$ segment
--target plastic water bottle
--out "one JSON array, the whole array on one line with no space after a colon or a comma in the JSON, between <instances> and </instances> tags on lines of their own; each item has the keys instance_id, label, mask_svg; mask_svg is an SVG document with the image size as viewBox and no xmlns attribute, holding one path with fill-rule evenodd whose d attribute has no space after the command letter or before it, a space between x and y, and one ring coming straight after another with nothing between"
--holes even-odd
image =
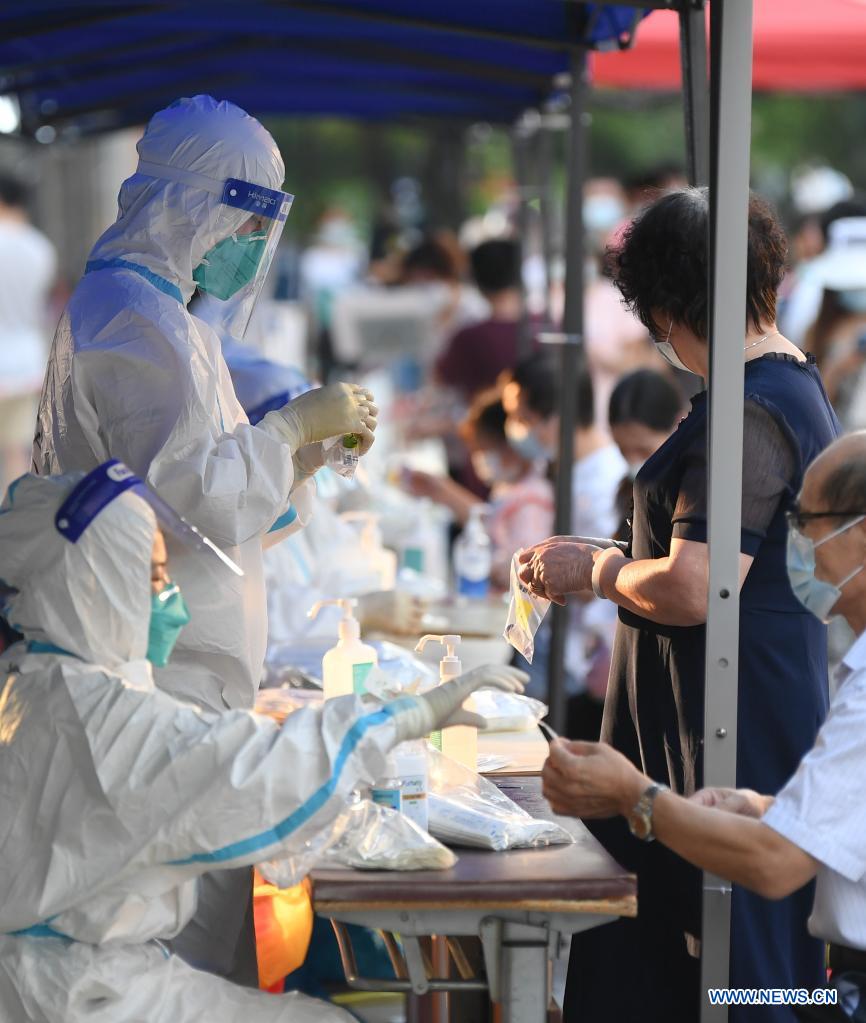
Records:
<instances>
[{"instance_id":1,"label":"plastic water bottle","mask_svg":"<svg viewBox=\"0 0 866 1023\"><path fill-rule=\"evenodd\" d=\"M471 508L468 522L462 533L455 543L454 552L454 566L458 594L472 598L485 598L489 591L492 557L491 541L484 524L483 517L487 510L487 505L479 504Z\"/></svg>"}]
</instances>

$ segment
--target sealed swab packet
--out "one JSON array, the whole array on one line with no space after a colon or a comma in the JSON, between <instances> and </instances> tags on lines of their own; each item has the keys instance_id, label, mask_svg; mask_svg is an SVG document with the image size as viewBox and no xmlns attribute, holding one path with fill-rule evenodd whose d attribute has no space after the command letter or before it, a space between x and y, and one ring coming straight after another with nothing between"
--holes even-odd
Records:
<instances>
[{"instance_id":1,"label":"sealed swab packet","mask_svg":"<svg viewBox=\"0 0 866 1023\"><path fill-rule=\"evenodd\" d=\"M510 601L507 620L503 635L504 639L531 664L534 653L534 637L550 605L550 601L534 594L521 582L518 574L519 566L518 559L523 550L517 550L512 559L510 574Z\"/></svg>"},{"instance_id":2,"label":"sealed swab packet","mask_svg":"<svg viewBox=\"0 0 866 1023\"><path fill-rule=\"evenodd\" d=\"M341 476L347 479L353 479L360 457L360 438L355 434L348 434L331 438L322 442L322 448L325 455L325 465Z\"/></svg>"}]
</instances>

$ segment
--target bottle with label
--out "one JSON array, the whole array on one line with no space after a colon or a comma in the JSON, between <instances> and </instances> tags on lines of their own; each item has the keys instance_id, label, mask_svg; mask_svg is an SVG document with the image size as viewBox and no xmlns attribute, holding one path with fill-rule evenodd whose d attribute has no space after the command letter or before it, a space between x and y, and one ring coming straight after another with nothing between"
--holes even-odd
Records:
<instances>
[{"instance_id":1,"label":"bottle with label","mask_svg":"<svg viewBox=\"0 0 866 1023\"><path fill-rule=\"evenodd\" d=\"M463 531L454 544L454 565L457 594L471 598L484 598L488 596L492 563L492 551L491 542L484 523L484 516L488 509L483 503L471 506L469 519Z\"/></svg>"},{"instance_id":2,"label":"bottle with label","mask_svg":"<svg viewBox=\"0 0 866 1023\"><path fill-rule=\"evenodd\" d=\"M397 554L384 546L382 534L379 524L380 516L374 512L362 510L343 512L340 517L344 521L360 525L360 555L365 564L375 576L377 580L376 588L383 591L395 589L397 570Z\"/></svg>"},{"instance_id":3,"label":"bottle with label","mask_svg":"<svg viewBox=\"0 0 866 1023\"><path fill-rule=\"evenodd\" d=\"M414 740L398 744L390 754L394 761L395 775L399 780L403 814L424 831L428 831L428 768L426 747L424 741Z\"/></svg>"},{"instance_id":4,"label":"bottle with label","mask_svg":"<svg viewBox=\"0 0 866 1023\"><path fill-rule=\"evenodd\" d=\"M446 756L459 762L474 772L477 770L477 729L470 726L458 725L431 733L429 741ZM439 642L445 647L446 655L440 660L439 671L439 679L440 685L462 674L462 664L455 652L462 639L459 635L426 635L419 640L415 652L423 652L429 641ZM471 695L463 704L464 709L470 711L475 710Z\"/></svg>"},{"instance_id":5,"label":"bottle with label","mask_svg":"<svg viewBox=\"0 0 866 1023\"><path fill-rule=\"evenodd\" d=\"M325 699L352 694L365 694L367 676L378 661L376 649L360 641L360 625L353 613L353 607L357 605L357 600L344 598L319 601L308 611L308 617L315 618L323 606L340 606L344 612L338 627L338 643L327 651L323 658L323 687Z\"/></svg>"},{"instance_id":6,"label":"bottle with label","mask_svg":"<svg viewBox=\"0 0 866 1023\"><path fill-rule=\"evenodd\" d=\"M395 757L393 752L387 756L385 774L375 781L370 790L370 797L372 802L385 806L398 812L403 812L403 802L402 793L403 783L400 777Z\"/></svg>"},{"instance_id":7,"label":"bottle with label","mask_svg":"<svg viewBox=\"0 0 866 1023\"><path fill-rule=\"evenodd\" d=\"M447 537L443 513L428 498L421 498L415 503L414 512L409 518L398 544L399 564L400 569L408 569L421 575L447 582L448 572Z\"/></svg>"}]
</instances>

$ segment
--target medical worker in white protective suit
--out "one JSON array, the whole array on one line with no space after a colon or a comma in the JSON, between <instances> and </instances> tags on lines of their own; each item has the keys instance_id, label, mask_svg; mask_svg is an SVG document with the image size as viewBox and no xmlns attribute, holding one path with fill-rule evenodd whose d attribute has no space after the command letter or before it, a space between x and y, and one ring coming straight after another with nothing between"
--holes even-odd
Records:
<instances>
[{"instance_id":1,"label":"medical worker in white protective suit","mask_svg":"<svg viewBox=\"0 0 866 1023\"><path fill-rule=\"evenodd\" d=\"M120 458L243 567L242 578L221 571L219 565L192 559L169 541L174 573L193 615L169 663L156 671L156 684L166 691L208 709L252 708L266 649L267 618L262 563L262 545L305 522L313 482L306 479L322 464L321 441L337 434L358 433L362 452L370 446L377 411L367 391L342 384L316 390L267 415L252 428L236 399L215 331L185 308L197 287L225 304L228 332L242 337L288 213L292 197L280 191L285 168L274 140L257 121L232 104L201 96L178 101L152 118L138 146L138 171L120 187L118 219L97 242L55 334L40 406L34 449L34 469L41 475L91 469L108 458ZM192 963L255 985L257 976L252 938L252 880L250 872L217 872L203 881L198 915L174 947Z\"/></svg>"},{"instance_id":2,"label":"medical worker in white protective suit","mask_svg":"<svg viewBox=\"0 0 866 1023\"><path fill-rule=\"evenodd\" d=\"M298 851L335 819L354 785L371 782L385 770L385 754L395 743L468 718L459 705L482 683L516 691L525 675L507 667L480 668L421 697L407 697L381 706L352 695L292 714L282 726L247 710L203 712L155 688L147 656L162 660L186 617L170 559L166 565L156 519L179 535L184 528L121 464L110 462L84 477L21 477L0 508L0 560L5 584L14 589L6 613L27 638L0 656L0 1019L5 1023L265 1023L334 1023L351 1020L343 1011L299 995L276 996L248 990L193 968L167 952L161 940L178 932L195 910L195 877L214 864L250 864ZM213 562L215 577L230 572L194 533L194 559Z\"/></svg>"},{"instance_id":3,"label":"medical worker in white protective suit","mask_svg":"<svg viewBox=\"0 0 866 1023\"><path fill-rule=\"evenodd\" d=\"M286 171L274 139L257 121L232 104L201 96L180 100L153 116L138 146L139 168L120 188L118 220L98 240L56 332L42 397L34 449L34 470L41 475L88 469L111 457L123 460L183 515L225 549L244 569L244 578L224 578L215 567L202 565L174 549L174 573L194 614L168 666L156 673L159 687L207 708L252 707L260 677L266 641L265 595L262 574L262 542L277 521L303 521L309 498L304 481L322 462L320 441L340 433L359 432L368 448L376 411L365 391L340 385L315 390L251 426L237 401L215 331L186 308L197 286L225 304L229 333L242 337L288 211L292 197L279 191Z\"/></svg>"}]
</instances>

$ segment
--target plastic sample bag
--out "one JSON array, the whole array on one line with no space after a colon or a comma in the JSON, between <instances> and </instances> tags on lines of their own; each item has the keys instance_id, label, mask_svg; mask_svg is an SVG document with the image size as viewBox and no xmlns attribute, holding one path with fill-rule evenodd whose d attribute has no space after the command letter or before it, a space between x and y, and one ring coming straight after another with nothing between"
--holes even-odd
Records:
<instances>
[{"instance_id":1,"label":"plastic sample bag","mask_svg":"<svg viewBox=\"0 0 866 1023\"><path fill-rule=\"evenodd\" d=\"M533 817L504 794L492 783L428 746L429 766L429 781L428 800L430 833L448 845L482 848L498 851L516 848L530 848L573 843L573 837L556 822Z\"/></svg>"},{"instance_id":2,"label":"plastic sample bag","mask_svg":"<svg viewBox=\"0 0 866 1023\"><path fill-rule=\"evenodd\" d=\"M346 808L345 815L348 819L340 837L327 851L320 861L320 865L340 865L358 869L407 870L427 870L446 869L456 864L457 858L455 854L420 828L404 814L367 800L362 800Z\"/></svg>"},{"instance_id":3,"label":"plastic sample bag","mask_svg":"<svg viewBox=\"0 0 866 1023\"><path fill-rule=\"evenodd\" d=\"M531 664L534 656L534 637L550 606L550 601L534 594L521 582L518 573L519 567L518 558L523 550L518 550L512 558L510 574L510 601L507 620L503 635L506 641L515 649Z\"/></svg>"},{"instance_id":4,"label":"plastic sample bag","mask_svg":"<svg viewBox=\"0 0 866 1023\"><path fill-rule=\"evenodd\" d=\"M347 435L330 438L322 443L322 449L325 456L324 465L345 479L353 480L360 458L360 438L354 434Z\"/></svg>"},{"instance_id":5,"label":"plastic sample bag","mask_svg":"<svg viewBox=\"0 0 866 1023\"><path fill-rule=\"evenodd\" d=\"M535 727L548 714L548 707L542 702L522 694L505 692L493 689L479 689L473 695L473 711L485 719L487 732L527 731Z\"/></svg>"}]
</instances>

